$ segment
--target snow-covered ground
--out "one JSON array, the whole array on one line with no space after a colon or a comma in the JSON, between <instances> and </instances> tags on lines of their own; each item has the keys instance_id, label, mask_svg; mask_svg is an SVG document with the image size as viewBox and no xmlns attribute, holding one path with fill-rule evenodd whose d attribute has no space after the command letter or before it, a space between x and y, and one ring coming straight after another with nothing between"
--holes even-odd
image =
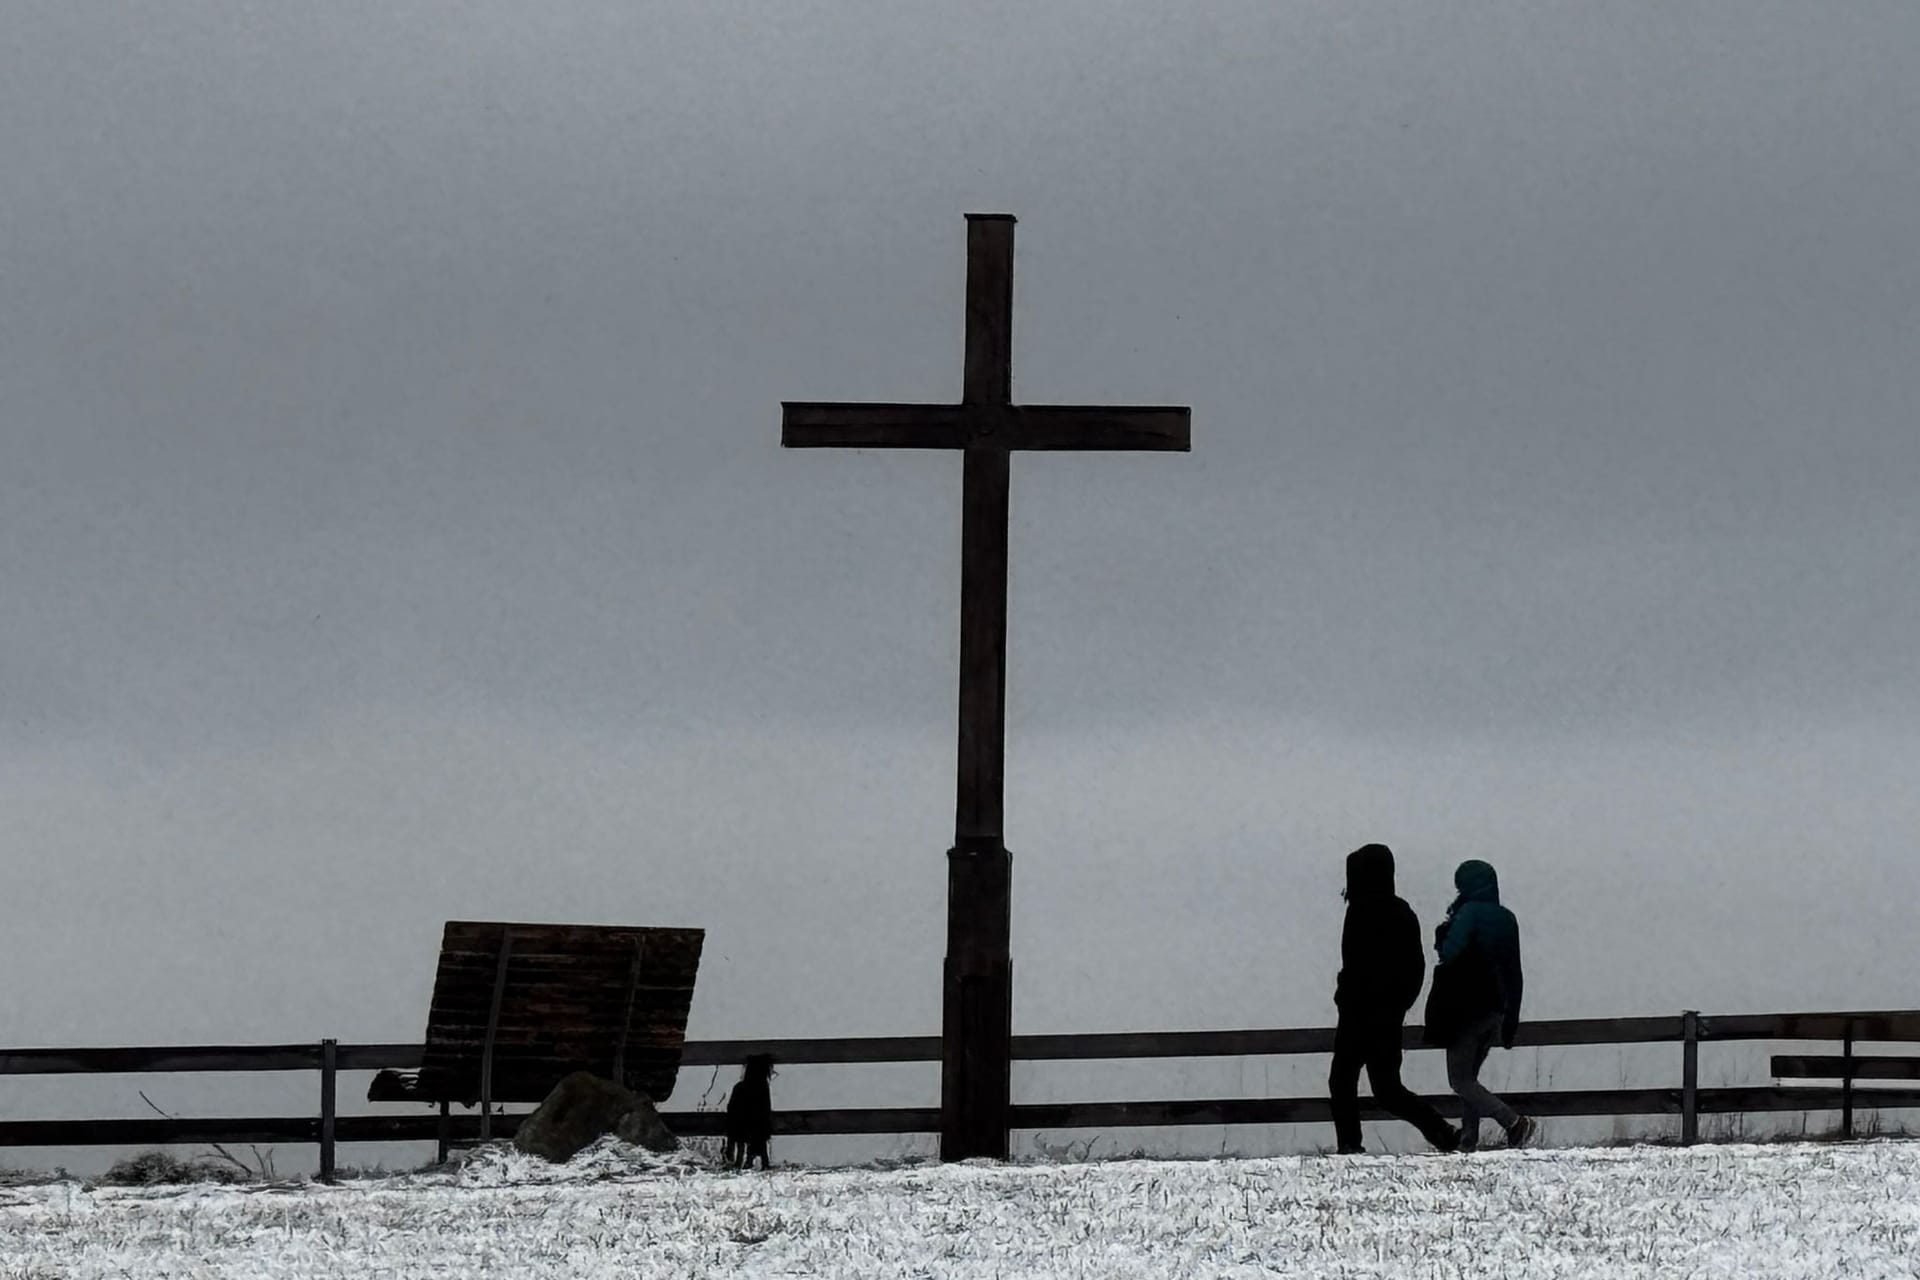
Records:
<instances>
[{"instance_id":1,"label":"snow-covered ground","mask_svg":"<svg viewBox=\"0 0 1920 1280\"><path fill-rule=\"evenodd\" d=\"M688 1158L655 1163L608 1144L560 1168L490 1148L456 1170L323 1187L87 1189L75 1184L0 1188L0 1274L9 1277L509 1277L518 1278L854 1276L1831 1277L1920 1277L1920 1143L1893 1141L1847 1145L1721 1146L1403 1156L911 1168L738 1174L713 1171Z\"/></svg>"}]
</instances>

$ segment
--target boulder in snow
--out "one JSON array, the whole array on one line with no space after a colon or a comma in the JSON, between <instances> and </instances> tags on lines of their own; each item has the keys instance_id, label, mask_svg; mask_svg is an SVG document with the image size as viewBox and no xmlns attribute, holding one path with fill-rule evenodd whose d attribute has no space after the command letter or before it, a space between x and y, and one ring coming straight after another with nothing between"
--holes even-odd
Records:
<instances>
[{"instance_id":1,"label":"boulder in snow","mask_svg":"<svg viewBox=\"0 0 1920 1280\"><path fill-rule=\"evenodd\" d=\"M561 1080L536 1111L521 1124L512 1140L517 1150L562 1163L606 1133L612 1133L624 1141L660 1153L678 1149L678 1139L664 1126L651 1099L619 1084L580 1070Z\"/></svg>"}]
</instances>

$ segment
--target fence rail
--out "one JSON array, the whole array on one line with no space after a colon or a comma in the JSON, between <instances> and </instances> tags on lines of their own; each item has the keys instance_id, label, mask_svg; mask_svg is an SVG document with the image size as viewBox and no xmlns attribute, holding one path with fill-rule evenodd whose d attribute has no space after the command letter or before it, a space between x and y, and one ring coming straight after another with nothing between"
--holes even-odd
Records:
<instances>
[{"instance_id":1,"label":"fence rail","mask_svg":"<svg viewBox=\"0 0 1920 1280\"><path fill-rule=\"evenodd\" d=\"M1521 1112L1545 1116L1680 1115L1683 1142L1696 1139L1698 1114L1841 1110L1849 1117L1860 1103L1891 1109L1920 1108L1920 1088L1855 1088L1855 1080L1915 1079L1910 1071L1851 1053L1859 1042L1920 1042L1920 1010L1704 1016L1691 1012L1668 1016L1539 1021L1522 1024L1515 1044L1541 1047L1675 1042L1682 1046L1681 1087L1511 1093L1504 1095ZM292 1071L318 1071L321 1085L318 1116L162 1118L0 1121L0 1146L160 1145L203 1142L318 1143L322 1178L332 1177L337 1143L391 1141L465 1142L482 1134L478 1115L336 1115L337 1073L419 1066L423 1045L386 1043L344 1044L324 1039L307 1044L0 1049L0 1075ZM1021 1130L1322 1123L1332 1119L1327 1096L1018 1104L1012 1107L1011 1126ZM1277 1056L1332 1052L1333 1028L1014 1036L1011 1057L1021 1061ZM939 1061L938 1036L699 1041L684 1046L683 1066L734 1065L752 1053L771 1053L783 1064L858 1064ZM1840 1086L1697 1087L1697 1049L1702 1041L1845 1040L1849 1052L1843 1057L1775 1057L1775 1075L1808 1075L1831 1067ZM775 1133L783 1135L877 1135L939 1132L938 1107L793 1110L775 1113ZM685 1137L720 1134L724 1117L714 1112L668 1112L662 1118ZM492 1133L511 1135L522 1117L492 1116ZM1445 1094L1430 1099L1443 1114L1458 1116L1459 1100ZM1406 1048L1425 1047L1420 1026L1405 1030ZM1377 1120L1387 1113L1363 1098L1361 1115Z\"/></svg>"}]
</instances>

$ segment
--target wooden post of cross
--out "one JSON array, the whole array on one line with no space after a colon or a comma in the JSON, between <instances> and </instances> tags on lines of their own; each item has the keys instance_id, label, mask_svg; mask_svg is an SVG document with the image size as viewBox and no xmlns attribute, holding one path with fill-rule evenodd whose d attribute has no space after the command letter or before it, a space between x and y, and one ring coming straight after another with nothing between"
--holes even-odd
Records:
<instances>
[{"instance_id":1,"label":"wooden post of cross","mask_svg":"<svg viewBox=\"0 0 1920 1280\"><path fill-rule=\"evenodd\" d=\"M949 853L948 937L943 996L942 1159L1008 1155L1011 1026L1010 861L1003 830L1009 459L1012 450L1189 450L1190 410L1184 407L1014 405L1011 393L1013 218L1005 214L968 214L963 395L960 404L784 403L782 443L786 447L943 448L963 451L961 630L955 842Z\"/></svg>"}]
</instances>

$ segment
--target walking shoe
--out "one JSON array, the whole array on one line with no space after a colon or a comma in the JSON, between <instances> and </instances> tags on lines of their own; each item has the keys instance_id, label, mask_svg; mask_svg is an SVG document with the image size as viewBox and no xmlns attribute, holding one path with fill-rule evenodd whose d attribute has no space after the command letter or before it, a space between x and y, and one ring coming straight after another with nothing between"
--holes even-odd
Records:
<instances>
[{"instance_id":1,"label":"walking shoe","mask_svg":"<svg viewBox=\"0 0 1920 1280\"><path fill-rule=\"evenodd\" d=\"M1508 1148L1519 1148L1528 1144L1536 1134L1538 1125L1532 1117L1520 1116L1508 1131Z\"/></svg>"},{"instance_id":2,"label":"walking shoe","mask_svg":"<svg viewBox=\"0 0 1920 1280\"><path fill-rule=\"evenodd\" d=\"M1451 1126L1447 1126L1439 1139L1433 1142L1435 1150L1444 1154L1451 1154L1458 1153L1461 1149L1461 1131Z\"/></svg>"}]
</instances>

